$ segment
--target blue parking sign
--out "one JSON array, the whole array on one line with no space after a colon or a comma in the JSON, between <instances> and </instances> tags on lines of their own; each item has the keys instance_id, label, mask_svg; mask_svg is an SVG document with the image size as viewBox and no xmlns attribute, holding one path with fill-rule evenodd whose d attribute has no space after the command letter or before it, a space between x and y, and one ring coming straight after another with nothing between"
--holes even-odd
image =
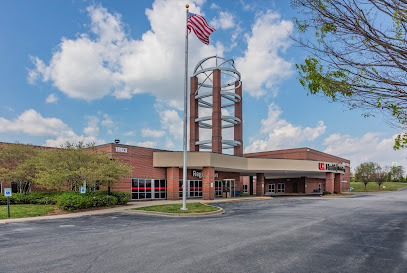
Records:
<instances>
[{"instance_id":1,"label":"blue parking sign","mask_svg":"<svg viewBox=\"0 0 407 273\"><path fill-rule=\"evenodd\" d=\"M4 196L7 197L11 197L12 196L12 192L11 188L5 188L4 191Z\"/></svg>"}]
</instances>

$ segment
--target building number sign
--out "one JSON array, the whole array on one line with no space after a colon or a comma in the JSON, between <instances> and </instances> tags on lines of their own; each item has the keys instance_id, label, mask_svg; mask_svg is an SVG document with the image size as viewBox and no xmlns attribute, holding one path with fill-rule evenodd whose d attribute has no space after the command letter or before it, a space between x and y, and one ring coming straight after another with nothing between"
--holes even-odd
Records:
<instances>
[{"instance_id":1,"label":"building number sign","mask_svg":"<svg viewBox=\"0 0 407 273\"><path fill-rule=\"evenodd\" d=\"M127 148L117 147L116 148L116 152L125 153L127 153Z\"/></svg>"}]
</instances>

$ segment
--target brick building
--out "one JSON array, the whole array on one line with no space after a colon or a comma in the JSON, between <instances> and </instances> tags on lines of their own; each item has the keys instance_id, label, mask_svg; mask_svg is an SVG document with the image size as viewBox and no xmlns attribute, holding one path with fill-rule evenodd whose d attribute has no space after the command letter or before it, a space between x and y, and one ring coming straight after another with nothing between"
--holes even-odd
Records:
<instances>
[{"instance_id":1,"label":"brick building","mask_svg":"<svg viewBox=\"0 0 407 273\"><path fill-rule=\"evenodd\" d=\"M205 199L213 199L217 197L229 197L239 193L246 192L250 194L254 193L259 196L292 193L310 193L326 191L339 193L349 189L350 177L350 160L331 155L308 148L302 148L243 154L242 105L242 84L239 73L234 66L233 60L228 60L215 56L204 59L198 63L191 78L190 103L190 136L189 151L187 155L187 194L188 198L199 197ZM114 186L114 190L118 190L130 192L133 200L167 199L176 200L182 196L183 152L167 151L113 143L97 146L98 150L107 152L111 157L131 166L132 170L131 176L123 179ZM233 128L233 139L225 139L222 134L223 129ZM208 130L212 134L208 140L199 138L206 135L199 130ZM233 108L233 116L225 115L224 108ZM233 149L233 155L223 154L223 149ZM205 66L209 60L216 60L209 67ZM232 74L232 82L226 79ZM211 115L202 115L210 111Z\"/></svg>"},{"instance_id":2,"label":"brick building","mask_svg":"<svg viewBox=\"0 0 407 273\"><path fill-rule=\"evenodd\" d=\"M275 195L291 193L310 193L319 192L324 190L339 193L349 189L350 175L350 161L339 157L334 156L308 148L298 148L285 150L246 154L242 156L237 156L211 152L188 152L187 170L188 188L187 193L189 198L198 197L205 199L213 199L217 197L230 197L237 193L254 193L258 195ZM176 200L182 197L182 152L170 151L110 143L98 146L99 149L107 152L114 158L132 167L132 175L116 184L114 189L131 192L133 200L148 199L165 199ZM254 181L250 188L250 180Z\"/></svg>"}]
</instances>

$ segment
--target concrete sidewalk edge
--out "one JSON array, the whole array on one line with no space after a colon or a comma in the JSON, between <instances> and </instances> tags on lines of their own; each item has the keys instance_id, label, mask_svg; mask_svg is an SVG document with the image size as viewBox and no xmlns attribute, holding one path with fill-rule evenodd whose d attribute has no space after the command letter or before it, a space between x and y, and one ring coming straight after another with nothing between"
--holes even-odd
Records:
<instances>
[{"instance_id":1,"label":"concrete sidewalk edge","mask_svg":"<svg viewBox=\"0 0 407 273\"><path fill-rule=\"evenodd\" d=\"M145 206L150 206L160 204L172 204L181 203L183 200L177 200L173 201L169 200L159 200L157 201L133 202L129 202L127 207L116 207L98 210L81 212L65 214L57 215L43 216L20 218L16 218L4 219L0 220L0 224L18 223L48 220L75 218L85 216L104 215L108 214L121 213L133 213L128 210L134 208ZM199 202L204 204L209 203L233 202L240 201L260 200L267 199L271 199L271 197L250 197L244 198L238 197L240 198L223 199L206 201L201 199L194 199L188 200L188 203L195 203ZM183 215L181 217L189 217Z\"/></svg>"}]
</instances>

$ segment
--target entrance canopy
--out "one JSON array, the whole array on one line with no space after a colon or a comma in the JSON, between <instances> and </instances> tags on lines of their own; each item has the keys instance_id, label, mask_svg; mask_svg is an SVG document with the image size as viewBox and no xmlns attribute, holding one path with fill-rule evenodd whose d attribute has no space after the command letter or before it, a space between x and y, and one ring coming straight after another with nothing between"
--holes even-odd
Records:
<instances>
[{"instance_id":1,"label":"entrance canopy","mask_svg":"<svg viewBox=\"0 0 407 273\"><path fill-rule=\"evenodd\" d=\"M201 169L204 167L214 167L216 171L233 172L239 172L242 176L249 175L255 175L262 172L268 178L300 177L303 176L321 178L325 178L325 173L334 173L345 174L345 169L342 165L333 162L309 160L278 159L260 158L249 158L210 152L188 152L188 160L187 165L189 169ZM154 152L153 157L153 167L177 167L182 168L183 164L183 159L182 152Z\"/></svg>"}]
</instances>

